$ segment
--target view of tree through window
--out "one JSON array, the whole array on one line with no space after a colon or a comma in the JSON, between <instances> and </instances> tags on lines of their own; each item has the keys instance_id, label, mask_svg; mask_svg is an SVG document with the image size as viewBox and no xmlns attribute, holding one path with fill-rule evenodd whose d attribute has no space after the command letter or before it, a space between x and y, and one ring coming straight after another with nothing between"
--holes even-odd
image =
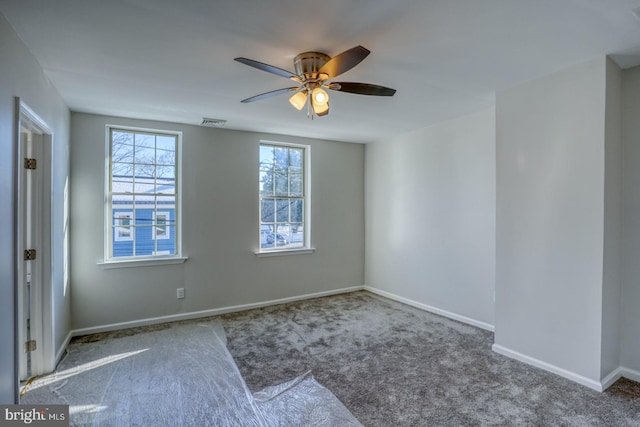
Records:
<instances>
[{"instance_id":1,"label":"view of tree through window","mask_svg":"<svg viewBox=\"0 0 640 427\"><path fill-rule=\"evenodd\" d=\"M177 253L176 238L176 190L177 172L176 157L178 136L174 134L155 133L113 128L110 131L110 164L108 204L110 237L110 251L109 258L134 257L146 257L158 255L173 255Z\"/></svg>"},{"instance_id":2,"label":"view of tree through window","mask_svg":"<svg viewBox=\"0 0 640 427\"><path fill-rule=\"evenodd\" d=\"M269 144L262 143L260 147L259 182L260 204L260 246L262 250L300 248L305 246L304 232L305 222L304 214L305 210L305 148L296 146Z\"/></svg>"}]
</instances>

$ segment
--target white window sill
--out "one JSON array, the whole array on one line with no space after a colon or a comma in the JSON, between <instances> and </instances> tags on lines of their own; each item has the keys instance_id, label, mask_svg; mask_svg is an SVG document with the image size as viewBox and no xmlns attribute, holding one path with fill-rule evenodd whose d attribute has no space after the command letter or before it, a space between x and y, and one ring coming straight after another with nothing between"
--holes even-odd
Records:
<instances>
[{"instance_id":1,"label":"white window sill","mask_svg":"<svg viewBox=\"0 0 640 427\"><path fill-rule=\"evenodd\" d=\"M151 258L135 259L113 260L101 262L97 264L104 269L113 269L133 267L142 267L159 265L182 264L189 258L185 256L177 256L173 257L163 257Z\"/></svg>"},{"instance_id":2,"label":"white window sill","mask_svg":"<svg viewBox=\"0 0 640 427\"><path fill-rule=\"evenodd\" d=\"M282 250L260 251L254 253L258 257L270 257L277 256L296 255L309 254L314 252L316 248L303 248L299 249L288 249Z\"/></svg>"}]
</instances>

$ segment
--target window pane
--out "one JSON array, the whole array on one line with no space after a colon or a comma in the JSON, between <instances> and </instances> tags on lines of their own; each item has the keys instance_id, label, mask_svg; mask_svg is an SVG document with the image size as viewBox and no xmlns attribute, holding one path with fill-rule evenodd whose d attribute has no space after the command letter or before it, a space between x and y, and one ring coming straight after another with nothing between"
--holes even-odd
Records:
<instances>
[{"instance_id":1,"label":"window pane","mask_svg":"<svg viewBox=\"0 0 640 427\"><path fill-rule=\"evenodd\" d=\"M290 174L289 179L290 177L290 187L289 191L290 191L289 195L294 196L303 196L303 174Z\"/></svg>"},{"instance_id":2,"label":"window pane","mask_svg":"<svg viewBox=\"0 0 640 427\"><path fill-rule=\"evenodd\" d=\"M274 147L261 145L260 148L260 170L269 171L273 169L274 153Z\"/></svg>"},{"instance_id":3,"label":"window pane","mask_svg":"<svg viewBox=\"0 0 640 427\"><path fill-rule=\"evenodd\" d=\"M290 243L291 247L304 247L304 229L303 224L299 223L291 223L291 236Z\"/></svg>"},{"instance_id":4,"label":"window pane","mask_svg":"<svg viewBox=\"0 0 640 427\"><path fill-rule=\"evenodd\" d=\"M290 203L290 218L291 222L303 223L303 208L304 204L302 199L293 199Z\"/></svg>"},{"instance_id":5,"label":"window pane","mask_svg":"<svg viewBox=\"0 0 640 427\"><path fill-rule=\"evenodd\" d=\"M289 194L288 187L288 179L286 173L275 173L275 195L281 196L285 196Z\"/></svg>"},{"instance_id":6,"label":"window pane","mask_svg":"<svg viewBox=\"0 0 640 427\"><path fill-rule=\"evenodd\" d=\"M112 162L120 162L133 163L134 159L133 152L134 152L133 137L133 133L116 131L112 131L112 139L111 156Z\"/></svg>"},{"instance_id":7,"label":"window pane","mask_svg":"<svg viewBox=\"0 0 640 427\"><path fill-rule=\"evenodd\" d=\"M275 199L265 199L267 198L261 200L261 222L275 222L275 215L274 217L275 209Z\"/></svg>"},{"instance_id":8,"label":"window pane","mask_svg":"<svg viewBox=\"0 0 640 427\"><path fill-rule=\"evenodd\" d=\"M143 134L135 134L135 163L154 164L155 162L155 138L153 135Z\"/></svg>"},{"instance_id":9,"label":"window pane","mask_svg":"<svg viewBox=\"0 0 640 427\"><path fill-rule=\"evenodd\" d=\"M131 214L133 207L133 195L113 195L111 201L112 217L115 217L116 213L124 212L128 212Z\"/></svg>"},{"instance_id":10,"label":"window pane","mask_svg":"<svg viewBox=\"0 0 640 427\"><path fill-rule=\"evenodd\" d=\"M136 256L149 255L153 255L155 248L155 241L152 237L153 229L149 220L149 225L136 227L136 237L135 254Z\"/></svg>"},{"instance_id":11,"label":"window pane","mask_svg":"<svg viewBox=\"0 0 640 427\"><path fill-rule=\"evenodd\" d=\"M173 255L176 253L175 236L175 226L167 226L165 232L164 236L161 236L156 239L156 251L153 255Z\"/></svg>"},{"instance_id":12,"label":"window pane","mask_svg":"<svg viewBox=\"0 0 640 427\"><path fill-rule=\"evenodd\" d=\"M156 146L157 150L161 151L174 152L175 154L176 137L172 136L158 135L156 138ZM166 164L175 164L175 158L174 161Z\"/></svg>"},{"instance_id":13,"label":"window pane","mask_svg":"<svg viewBox=\"0 0 640 427\"><path fill-rule=\"evenodd\" d=\"M175 158L176 156L175 151L161 150L156 150L156 163L159 165L174 165L175 163Z\"/></svg>"},{"instance_id":14,"label":"window pane","mask_svg":"<svg viewBox=\"0 0 640 427\"><path fill-rule=\"evenodd\" d=\"M289 224L278 224L276 226L275 247L287 247L290 243L290 228Z\"/></svg>"},{"instance_id":15,"label":"window pane","mask_svg":"<svg viewBox=\"0 0 640 427\"><path fill-rule=\"evenodd\" d=\"M276 199L276 222L280 223L289 222L289 199Z\"/></svg>"},{"instance_id":16,"label":"window pane","mask_svg":"<svg viewBox=\"0 0 640 427\"><path fill-rule=\"evenodd\" d=\"M274 151L275 161L275 167L276 171L287 171L289 163L288 153L288 149L280 147L275 147Z\"/></svg>"},{"instance_id":17,"label":"window pane","mask_svg":"<svg viewBox=\"0 0 640 427\"><path fill-rule=\"evenodd\" d=\"M157 178L155 184L156 185L155 190L156 193L167 194L175 194L175 167L171 166L158 166L156 169Z\"/></svg>"},{"instance_id":18,"label":"window pane","mask_svg":"<svg viewBox=\"0 0 640 427\"><path fill-rule=\"evenodd\" d=\"M290 170L293 172L302 172L303 166L303 149L290 149Z\"/></svg>"},{"instance_id":19,"label":"window pane","mask_svg":"<svg viewBox=\"0 0 640 427\"><path fill-rule=\"evenodd\" d=\"M133 165L125 163L115 163L112 165L111 186L111 191L119 193L129 192L133 192Z\"/></svg>"},{"instance_id":20,"label":"window pane","mask_svg":"<svg viewBox=\"0 0 640 427\"><path fill-rule=\"evenodd\" d=\"M157 211L160 212L170 212L169 221L174 222L175 202L175 196L164 195L160 196L160 195L156 197Z\"/></svg>"},{"instance_id":21,"label":"window pane","mask_svg":"<svg viewBox=\"0 0 640 427\"><path fill-rule=\"evenodd\" d=\"M274 188L274 184L273 173L269 172L265 172L261 171L260 174L260 195L273 195Z\"/></svg>"}]
</instances>

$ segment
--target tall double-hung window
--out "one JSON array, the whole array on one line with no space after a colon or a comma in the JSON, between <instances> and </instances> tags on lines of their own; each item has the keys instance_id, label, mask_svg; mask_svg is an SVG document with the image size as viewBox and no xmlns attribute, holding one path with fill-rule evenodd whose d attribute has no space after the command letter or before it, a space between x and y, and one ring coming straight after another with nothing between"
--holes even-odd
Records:
<instances>
[{"instance_id":1,"label":"tall double-hung window","mask_svg":"<svg viewBox=\"0 0 640 427\"><path fill-rule=\"evenodd\" d=\"M107 126L108 165L107 169L105 259L107 261L146 259L179 257L181 249L180 238L180 158L181 134L175 132Z\"/></svg>"},{"instance_id":2,"label":"tall double-hung window","mask_svg":"<svg viewBox=\"0 0 640 427\"><path fill-rule=\"evenodd\" d=\"M266 252L282 250L309 249L309 196L308 167L309 147L301 145L267 142L262 142L260 146L259 163L260 227L260 252Z\"/></svg>"}]
</instances>

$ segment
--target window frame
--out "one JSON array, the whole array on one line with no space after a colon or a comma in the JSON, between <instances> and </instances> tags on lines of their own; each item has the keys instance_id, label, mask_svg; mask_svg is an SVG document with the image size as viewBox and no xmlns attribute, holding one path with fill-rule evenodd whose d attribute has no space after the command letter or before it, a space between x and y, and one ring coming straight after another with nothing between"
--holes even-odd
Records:
<instances>
[{"instance_id":1,"label":"window frame","mask_svg":"<svg viewBox=\"0 0 640 427\"><path fill-rule=\"evenodd\" d=\"M104 259L97 263L105 268L114 268L163 264L183 263L187 258L182 253L182 132L177 131L108 124L105 127L104 214L103 224L104 228ZM151 254L113 257L113 245L117 240L111 229L116 230L116 226L111 224L113 216L112 209L111 185L112 159L111 155L112 147L111 135L113 131L118 131L148 134L156 136L170 136L176 138L175 159L174 165L175 169L174 212L175 226L174 225L175 254L158 254L154 243L154 249ZM156 242L156 226L152 225L152 241ZM156 211L160 213L167 213L169 212L156 209L153 214L154 219ZM133 228L131 240L135 241ZM163 196L159 192L153 195ZM170 227L166 231L170 234ZM133 211L131 211L131 217L133 217Z\"/></svg>"},{"instance_id":2,"label":"window frame","mask_svg":"<svg viewBox=\"0 0 640 427\"><path fill-rule=\"evenodd\" d=\"M257 222L258 250L254 252L258 256L266 256L289 255L312 253L315 249L311 243L311 160L311 146L307 144L294 143L269 140L260 140L258 146L258 152L259 154L261 146L270 146L288 148L302 149L303 153L303 172L302 176L303 182L302 188L303 196L303 218L302 222L304 243L302 247L288 248L279 248L275 246L272 248L262 248L262 194L260 194L260 155L258 154L258 163L257 171L258 177L258 220Z\"/></svg>"}]
</instances>

